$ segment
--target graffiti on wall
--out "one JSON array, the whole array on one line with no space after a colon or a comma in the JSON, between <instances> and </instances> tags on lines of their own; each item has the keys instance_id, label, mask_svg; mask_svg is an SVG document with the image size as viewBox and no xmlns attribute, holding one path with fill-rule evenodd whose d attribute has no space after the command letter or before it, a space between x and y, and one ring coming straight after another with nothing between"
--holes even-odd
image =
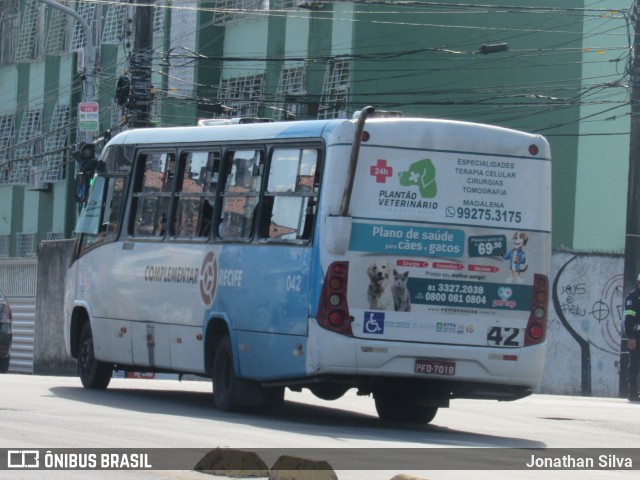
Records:
<instances>
[{"instance_id":1,"label":"graffiti on wall","mask_svg":"<svg viewBox=\"0 0 640 480\"><path fill-rule=\"evenodd\" d=\"M557 319L580 349L580 363L581 395L593 395L593 383L592 374L595 368L603 372L605 377L611 385L610 390L617 384L617 371L620 354L620 342L623 317L623 276L620 269L620 259L615 257L597 256L587 254L571 255L567 261L563 259L553 281L552 294L552 301Z\"/></svg>"}]
</instances>

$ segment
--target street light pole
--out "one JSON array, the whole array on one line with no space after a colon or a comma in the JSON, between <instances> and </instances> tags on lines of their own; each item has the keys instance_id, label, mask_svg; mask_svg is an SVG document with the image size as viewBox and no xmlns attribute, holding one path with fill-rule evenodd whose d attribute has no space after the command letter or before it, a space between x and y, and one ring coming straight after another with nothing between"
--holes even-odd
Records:
<instances>
[{"instance_id":1,"label":"street light pole","mask_svg":"<svg viewBox=\"0 0 640 480\"><path fill-rule=\"evenodd\" d=\"M38 0L73 17L79 22L85 34L86 40L84 51L86 91L85 100L93 103L95 95L95 80L96 50L93 41L93 31L87 22L74 10L52 0ZM91 132L85 132L85 143L93 143L93 136Z\"/></svg>"}]
</instances>

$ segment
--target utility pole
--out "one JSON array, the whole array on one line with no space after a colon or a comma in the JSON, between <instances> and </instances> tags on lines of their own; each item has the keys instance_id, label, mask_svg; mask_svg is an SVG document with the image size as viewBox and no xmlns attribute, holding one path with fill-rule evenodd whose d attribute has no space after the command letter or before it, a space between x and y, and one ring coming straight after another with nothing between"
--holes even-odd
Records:
<instances>
[{"instance_id":1,"label":"utility pole","mask_svg":"<svg viewBox=\"0 0 640 480\"><path fill-rule=\"evenodd\" d=\"M627 205L624 268L624 289L623 298L634 288L638 274L640 274L640 14L640 8L636 0L633 7L632 19L634 24L634 38L632 51L633 57L630 72L630 106L631 111ZM628 353L626 347L626 340L621 341L620 373L621 377L620 386L620 394L626 397L626 377L626 366L628 362Z\"/></svg>"},{"instance_id":2,"label":"utility pole","mask_svg":"<svg viewBox=\"0 0 640 480\"><path fill-rule=\"evenodd\" d=\"M131 59L131 86L132 90L130 106L131 114L129 125L133 128L141 128L148 127L150 123L151 89L152 85L151 80L152 46L153 36L153 7L145 0L137 0L135 12L135 30L134 47Z\"/></svg>"}]
</instances>

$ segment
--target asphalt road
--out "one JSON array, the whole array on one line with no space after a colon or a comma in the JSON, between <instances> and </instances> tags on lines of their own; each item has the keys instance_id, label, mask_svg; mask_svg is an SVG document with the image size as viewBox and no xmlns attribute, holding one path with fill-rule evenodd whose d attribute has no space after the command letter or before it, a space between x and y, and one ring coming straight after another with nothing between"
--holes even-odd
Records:
<instances>
[{"instance_id":1,"label":"asphalt road","mask_svg":"<svg viewBox=\"0 0 640 480\"><path fill-rule=\"evenodd\" d=\"M372 469L355 469L348 463L346 469L335 468L340 480L368 479L387 480L399 473L410 473L429 480L477 479L488 476L492 479L637 479L640 462L640 404L630 404L621 399L535 395L515 402L455 400L449 409L441 409L430 425L385 424L378 420L372 398L357 396L353 390L337 401L329 402L318 399L307 391L296 393L287 391L285 406L273 412L227 413L213 409L210 383L195 381L114 379L106 391L85 391L77 378L18 375L0 375L0 449L120 448L133 449L188 449L196 453L222 447L255 451L270 458L282 450L285 454L295 447L315 459L324 454L330 463L337 453L352 448ZM557 449L589 449L588 456L610 455L612 449L634 449L633 470L625 467L581 470L499 469L502 461L509 461L512 449L541 449L539 457L549 456ZM0 471L0 479L103 479L152 480L156 479L205 480L220 478L185 469L142 471ZM445 461L451 470L429 470L437 461ZM412 449L444 449L426 451L423 465ZM477 455L466 448L493 448ZM588 455L582 450L571 450L568 454L577 457Z\"/></svg>"}]
</instances>

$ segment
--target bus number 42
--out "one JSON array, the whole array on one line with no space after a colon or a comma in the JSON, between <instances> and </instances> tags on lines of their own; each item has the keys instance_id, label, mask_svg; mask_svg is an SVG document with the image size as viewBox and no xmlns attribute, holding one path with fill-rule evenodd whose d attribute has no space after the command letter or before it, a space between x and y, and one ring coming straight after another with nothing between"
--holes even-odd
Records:
<instances>
[{"instance_id":1,"label":"bus number 42","mask_svg":"<svg viewBox=\"0 0 640 480\"><path fill-rule=\"evenodd\" d=\"M520 332L520 328L504 327L496 327L494 326L489 329L487 336L487 344L497 346L516 347L520 345L517 339Z\"/></svg>"}]
</instances>

